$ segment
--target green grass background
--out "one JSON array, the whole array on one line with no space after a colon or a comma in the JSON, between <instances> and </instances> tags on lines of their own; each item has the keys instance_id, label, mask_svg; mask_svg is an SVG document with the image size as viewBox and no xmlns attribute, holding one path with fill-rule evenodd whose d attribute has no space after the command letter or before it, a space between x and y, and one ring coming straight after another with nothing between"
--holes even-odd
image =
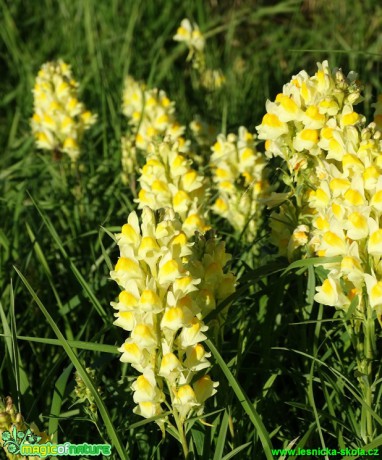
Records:
<instances>
[{"instance_id":1,"label":"green grass background","mask_svg":"<svg viewBox=\"0 0 382 460\"><path fill-rule=\"evenodd\" d=\"M11 394L26 419L49 431L60 442L110 442L113 446L113 458L150 459L182 458L179 444L170 432L164 440L156 425L134 415L130 384L135 376L130 367L119 363L116 348L126 336L112 324L113 316L109 303L117 296L117 287L107 279L110 268L119 254L107 232L116 232L134 207L132 191L120 181L120 136L128 127L120 111L123 80L128 73L166 91L176 105L178 118L186 125L197 113L226 133L244 125L252 132L263 116L266 98L274 98L291 76L302 69L315 72L315 63L324 59L345 71L356 70L364 86L365 99L358 110L371 117L373 100L381 90L382 9L377 0L359 2L306 0L277 1L253 0L222 1L44 0L38 1L0 0L0 61L2 65L0 89L0 334L0 395ZM286 447L293 439L299 447L362 447L361 401L354 372L355 359L344 323L331 309L313 304L316 275L307 262L286 272L287 262L273 258L265 249L265 262L246 255L244 243L225 226L228 249L234 256L232 269L242 275L240 288L234 298L220 356L215 354L212 376L221 383L216 398L207 404L205 420L211 427L192 419L188 425L188 439L195 458L214 460L239 456L246 458L272 458L269 447ZM60 58L71 64L86 106L99 114L98 124L87 134L79 169L73 175L67 162L54 162L49 154L36 151L28 122L33 113L32 89L37 71L44 62ZM184 16L196 21L207 36L207 65L223 69L227 84L220 92L210 93L197 90L185 61L186 47L171 40ZM74 372L76 367L97 398L98 422L90 420L82 404L73 404ZM376 384L374 416L376 427L374 446L382 446L380 408L381 391ZM95 368L96 382L91 381L84 367ZM94 388L102 388L100 397Z\"/></svg>"}]
</instances>

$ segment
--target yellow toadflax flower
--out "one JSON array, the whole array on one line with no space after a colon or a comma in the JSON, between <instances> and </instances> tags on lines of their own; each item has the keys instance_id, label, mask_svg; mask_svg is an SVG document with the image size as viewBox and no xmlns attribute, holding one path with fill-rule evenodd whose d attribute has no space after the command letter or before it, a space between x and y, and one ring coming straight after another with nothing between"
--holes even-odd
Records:
<instances>
[{"instance_id":1,"label":"yellow toadflax flower","mask_svg":"<svg viewBox=\"0 0 382 460\"><path fill-rule=\"evenodd\" d=\"M250 241L255 240L260 219L262 207L260 200L268 188L268 183L265 177L265 164L264 157L256 151L254 143L254 135L248 132L246 128L240 126L238 136L230 133L227 137L222 134L219 135L216 142L213 146L210 161L214 182L217 188L218 196L212 209L217 214L227 219L234 228L240 232L245 230L245 236Z\"/></svg>"},{"instance_id":2,"label":"yellow toadflax flower","mask_svg":"<svg viewBox=\"0 0 382 460\"><path fill-rule=\"evenodd\" d=\"M122 107L123 113L129 120L130 125L136 130L131 139L140 150L146 150L148 146L153 140L167 136L170 140L174 141L178 140L183 146L183 151L186 151L188 147L186 141L182 142L185 129L176 119L175 114L175 104L167 96L163 90L155 89L147 89L145 84L135 81L131 76L127 76L125 80Z\"/></svg>"},{"instance_id":3,"label":"yellow toadflax flower","mask_svg":"<svg viewBox=\"0 0 382 460\"><path fill-rule=\"evenodd\" d=\"M165 207L172 207L179 215L183 225L184 232L190 237L196 230L203 233L208 229L206 213L204 209L207 188L205 178L198 174L196 170L192 168L191 163L179 150L178 145L167 142L163 142L158 145L151 144L146 163L142 168L139 180L141 187L137 200L140 210L146 205L155 210Z\"/></svg>"},{"instance_id":4,"label":"yellow toadflax flower","mask_svg":"<svg viewBox=\"0 0 382 460\"><path fill-rule=\"evenodd\" d=\"M181 21L181 24L173 38L176 41L183 42L186 44L190 51L189 59L191 59L194 53L200 52L199 53L203 52L205 45L205 40L197 24L195 23L191 24L189 19L186 18Z\"/></svg>"},{"instance_id":5,"label":"yellow toadflax flower","mask_svg":"<svg viewBox=\"0 0 382 460\"><path fill-rule=\"evenodd\" d=\"M259 139L266 139L266 152L269 157L276 156L282 157L285 161L292 177L296 178L301 173L307 170L307 178L315 184L317 178L315 169L320 166L320 160L329 159L332 154L339 162L347 152L343 144L343 138L351 132L353 127L363 123L365 118L353 110L353 105L361 101L360 88L354 72L350 72L346 78L339 69L331 70L327 61L317 64L319 70L311 77L304 70L292 77L292 80L283 87L283 92L278 94L273 102L268 100L266 104L267 112L264 116L261 124L257 127Z\"/></svg>"},{"instance_id":6,"label":"yellow toadflax flower","mask_svg":"<svg viewBox=\"0 0 382 460\"><path fill-rule=\"evenodd\" d=\"M51 150L58 154L63 152L69 155L72 161L76 161L80 153L80 146L84 132L96 122L96 116L86 109L83 103L78 100L78 84L73 78L70 66L59 59L55 62L49 62L43 65L38 73L33 91L34 97L34 114L31 120L31 126L38 147L42 149Z\"/></svg>"},{"instance_id":7,"label":"yellow toadflax flower","mask_svg":"<svg viewBox=\"0 0 382 460\"><path fill-rule=\"evenodd\" d=\"M193 245L182 229L182 225L171 208L156 213L148 207L143 207L141 224L135 211L129 214L128 221L116 237L120 252L120 258L110 275L122 289L117 302L110 303L116 311L114 324L131 333L119 350L122 354L120 360L129 363L141 374L132 385L134 401L137 405L134 411L147 419L164 412L164 404L172 408L174 417L182 424L192 413L201 414L206 399L214 394L217 385L205 371L210 367L209 356L201 343L205 340L208 327L202 320L216 305L215 299L208 309L202 299L207 299L206 290L218 301L224 300L234 289L235 277L225 271L225 266L230 257L225 251L223 244L212 238L202 243L197 239ZM217 286L225 283L225 290L219 291ZM165 385L170 392L166 397ZM163 427L164 420L157 422Z\"/></svg>"}]
</instances>

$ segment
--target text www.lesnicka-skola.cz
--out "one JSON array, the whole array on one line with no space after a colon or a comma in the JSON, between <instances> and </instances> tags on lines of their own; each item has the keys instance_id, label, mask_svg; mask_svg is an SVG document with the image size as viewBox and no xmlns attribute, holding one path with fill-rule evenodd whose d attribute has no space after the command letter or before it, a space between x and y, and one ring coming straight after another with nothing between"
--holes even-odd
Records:
<instances>
[{"instance_id":1,"label":"text www.lesnicka-skola.cz","mask_svg":"<svg viewBox=\"0 0 382 460\"><path fill-rule=\"evenodd\" d=\"M369 449L355 448L332 449L328 448L306 449L299 448L297 449L272 449L271 451L274 456L284 455L313 456L339 456L337 455L346 456L359 456L366 455L379 457L379 448Z\"/></svg>"}]
</instances>

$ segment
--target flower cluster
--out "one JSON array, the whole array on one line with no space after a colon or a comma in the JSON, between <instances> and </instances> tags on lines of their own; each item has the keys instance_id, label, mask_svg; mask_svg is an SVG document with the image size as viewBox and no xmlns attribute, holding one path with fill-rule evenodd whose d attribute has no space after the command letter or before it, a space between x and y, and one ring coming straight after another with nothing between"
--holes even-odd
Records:
<instances>
[{"instance_id":1,"label":"flower cluster","mask_svg":"<svg viewBox=\"0 0 382 460\"><path fill-rule=\"evenodd\" d=\"M256 151L254 143L254 136L241 126L237 135L233 134L226 136L220 134L212 148L212 154L210 160L210 166L212 170L213 180L216 185L218 196L212 208L215 213L227 219L234 228L239 231L246 229L245 233L248 239L254 240L258 228L262 206L258 203L268 186L264 174L265 162L262 155Z\"/></svg>"},{"instance_id":2,"label":"flower cluster","mask_svg":"<svg viewBox=\"0 0 382 460\"><path fill-rule=\"evenodd\" d=\"M178 143L172 144L165 141L157 145L153 144L149 145L147 163L143 166L139 180L141 188L137 201L141 210L145 205L155 210L165 207L172 207L181 218L183 229L187 235L192 235L196 230L203 233L209 228L206 223L206 218L203 206L206 195L206 186L204 177L191 167L191 161L179 152Z\"/></svg>"},{"instance_id":3,"label":"flower cluster","mask_svg":"<svg viewBox=\"0 0 382 460\"><path fill-rule=\"evenodd\" d=\"M183 42L187 45L189 52L187 60L192 62L192 66L199 74L201 85L206 89L212 91L217 90L225 84L225 78L222 71L219 69L215 69L207 68L206 64L205 47L205 39L196 23L191 24L190 19L183 19L173 39L176 41Z\"/></svg>"},{"instance_id":4,"label":"flower cluster","mask_svg":"<svg viewBox=\"0 0 382 460\"><path fill-rule=\"evenodd\" d=\"M173 38L175 41L184 42L187 46L189 50L188 60L192 60L193 65L195 68L204 67L204 63L205 57L204 58L205 39L200 31L199 26L195 23L193 24L186 18L181 21L181 24Z\"/></svg>"},{"instance_id":5,"label":"flower cluster","mask_svg":"<svg viewBox=\"0 0 382 460\"><path fill-rule=\"evenodd\" d=\"M356 74L351 71L346 78L340 70L331 71L327 61L318 64L318 71L311 78L304 70L292 77L291 82L283 86L283 92L278 94L274 102L267 100L266 105L267 114L263 117L262 123L257 127L259 139L266 139L265 148L268 156L280 156L287 164L290 174L296 182L298 176L306 170L307 176L302 180L311 181L314 185L319 177L322 160L335 160L339 161L344 153L344 140L353 127L361 124L364 120L363 116L354 111L353 105L360 101L360 87L356 79Z\"/></svg>"},{"instance_id":6,"label":"flower cluster","mask_svg":"<svg viewBox=\"0 0 382 460\"><path fill-rule=\"evenodd\" d=\"M309 243L312 250L319 256L340 256L340 261L327 266L329 273L322 286L318 288L315 300L324 304L344 308L349 306L353 298L357 297L359 311L363 310L366 302L375 309L381 322L382 308L382 231L380 219L382 208L382 135L373 122L368 127L350 130L344 141L345 152L336 165L327 163L326 168L326 175L322 178L318 188L310 193L309 201L313 216L313 226L312 237Z\"/></svg>"},{"instance_id":7,"label":"flower cluster","mask_svg":"<svg viewBox=\"0 0 382 460\"><path fill-rule=\"evenodd\" d=\"M84 131L90 128L96 121L96 115L85 109L84 104L78 100L78 84L73 78L70 66L61 60L54 62L49 62L43 65L38 73L33 91L34 97L34 114L31 120L32 131L36 139L37 146L42 149L52 150L58 153L64 152L69 155L72 161L76 161L80 151L80 145Z\"/></svg>"},{"instance_id":8,"label":"flower cluster","mask_svg":"<svg viewBox=\"0 0 382 460\"><path fill-rule=\"evenodd\" d=\"M92 420L96 421L98 417L97 410L97 406L95 402L94 396L83 380L78 371L75 371L75 380L76 384L74 390L73 400L75 404L81 403L85 412ZM96 382L97 378L95 370L91 367L87 367L86 371L94 382ZM97 391L101 394L101 387L97 387Z\"/></svg>"},{"instance_id":9,"label":"flower cluster","mask_svg":"<svg viewBox=\"0 0 382 460\"><path fill-rule=\"evenodd\" d=\"M169 99L164 91L157 89L147 89L143 83L135 81L130 75L125 80L122 109L125 116L128 117L130 124L134 127L136 131L133 137L134 144L140 149L145 151L150 143L158 137L167 137L173 141L177 141L182 147L183 152L187 150L187 146L185 141L182 136L186 128L179 124L175 117L175 104ZM125 156L129 156L127 150Z\"/></svg>"},{"instance_id":10,"label":"flower cluster","mask_svg":"<svg viewBox=\"0 0 382 460\"><path fill-rule=\"evenodd\" d=\"M278 243L280 254L287 254L291 258L309 249L304 244L309 240L306 231L311 225L310 190L319 186L321 180L327 176L328 165L337 165L344 157L346 162L351 157L346 149L347 139L351 139L358 128L364 125L365 117L354 110L353 105L361 101L361 88L354 72L350 72L347 77L338 69L330 70L327 60L318 64L318 71L311 77L304 70L292 77L291 81L283 87L283 92L278 94L274 102L268 100L266 104L267 111L261 123L257 128L260 140L264 138L267 157L280 157L285 161L288 170L284 177L285 182L290 186L297 201L297 210L292 202L285 203L279 211L271 214L273 238ZM284 221L287 225L283 226Z\"/></svg>"},{"instance_id":11,"label":"flower cluster","mask_svg":"<svg viewBox=\"0 0 382 460\"><path fill-rule=\"evenodd\" d=\"M223 267L229 258L221 245L214 240L203 243L203 250L200 244L191 244L173 210L168 208L155 214L150 208L144 207L141 226L135 212L131 213L120 234L116 236L121 255L110 277L123 289L118 301L111 304L117 311L115 324L130 332L130 336L120 348L122 355L120 361L130 363L141 375L133 382L134 401L137 405L134 411L146 418L161 414L165 403L184 421L192 412L201 413L206 399L215 394L217 383L212 381L208 373L199 378L199 372L210 367L209 356L202 344L206 337L207 326L202 319L213 305L201 300L215 296L214 282L225 278L232 287L219 295L218 300L234 291L234 279L232 275L223 273ZM169 387L170 401L167 400L165 386ZM203 256L199 261L195 258L202 252Z\"/></svg>"},{"instance_id":12,"label":"flower cluster","mask_svg":"<svg viewBox=\"0 0 382 460\"><path fill-rule=\"evenodd\" d=\"M130 183L130 177L137 171L138 167L138 160L137 149L133 136L122 136L121 141L121 149L122 153L121 160L122 171L121 176L122 181L125 185Z\"/></svg>"},{"instance_id":13,"label":"flower cluster","mask_svg":"<svg viewBox=\"0 0 382 460\"><path fill-rule=\"evenodd\" d=\"M321 263L328 271L327 277L317 289L315 301L346 310L354 299L357 306L356 314L364 315L367 306L373 308L382 325L382 232L381 223L382 201L382 134L374 122L365 127L365 116L354 111L353 104L360 100L360 88L352 71L346 79L340 70L330 72L327 61L318 65L319 69L313 78L301 71L289 84L284 86L283 94L278 95L274 103L267 102L268 111L258 129L261 137L267 139L266 146L269 155L281 156L287 163L291 178L290 185L295 187L296 206L290 201L274 213L273 229L277 232L284 249L289 255L305 245L307 254L322 257L338 257L338 262ZM379 120L381 110L379 101L376 105L375 121ZM299 187L303 192L298 196Z\"/></svg>"}]
</instances>

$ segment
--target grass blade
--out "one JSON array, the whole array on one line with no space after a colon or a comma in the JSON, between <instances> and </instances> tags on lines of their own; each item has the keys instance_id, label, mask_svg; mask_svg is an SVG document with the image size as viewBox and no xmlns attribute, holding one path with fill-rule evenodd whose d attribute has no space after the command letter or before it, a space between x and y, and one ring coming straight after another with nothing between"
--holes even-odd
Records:
<instances>
[{"instance_id":1,"label":"grass blade","mask_svg":"<svg viewBox=\"0 0 382 460\"><path fill-rule=\"evenodd\" d=\"M15 266L15 270L30 293L32 297L44 315L68 356L71 362L74 366L82 379L91 392L103 420L112 445L117 450L119 455L122 460L127 460L126 452L123 446L116 429L113 424L107 408L103 400L100 396L92 380L84 367L79 360L77 356L65 338L49 313L29 283L20 271Z\"/></svg>"},{"instance_id":2,"label":"grass blade","mask_svg":"<svg viewBox=\"0 0 382 460\"><path fill-rule=\"evenodd\" d=\"M222 357L216 348L210 340L206 340L206 343L231 386L241 405L249 417L252 423L256 429L263 447L266 458L270 460L273 460L273 456L271 451L273 447L268 432L263 424L259 415L236 379L224 361Z\"/></svg>"}]
</instances>

